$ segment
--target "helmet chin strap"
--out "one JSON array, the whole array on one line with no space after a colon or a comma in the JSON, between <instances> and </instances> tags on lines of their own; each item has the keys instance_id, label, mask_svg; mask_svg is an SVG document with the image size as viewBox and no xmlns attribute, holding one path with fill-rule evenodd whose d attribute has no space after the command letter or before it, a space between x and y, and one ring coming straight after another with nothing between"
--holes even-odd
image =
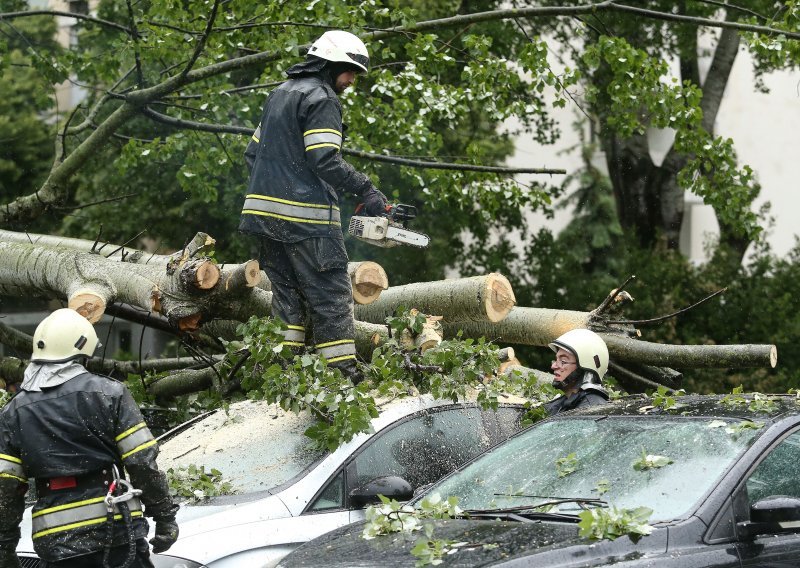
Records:
<instances>
[{"instance_id":1,"label":"helmet chin strap","mask_svg":"<svg viewBox=\"0 0 800 568\"><path fill-rule=\"evenodd\" d=\"M569 374L566 378L560 381L553 379L552 386L563 391L569 390L582 383L585 377L586 371L580 368L576 368L573 372Z\"/></svg>"}]
</instances>

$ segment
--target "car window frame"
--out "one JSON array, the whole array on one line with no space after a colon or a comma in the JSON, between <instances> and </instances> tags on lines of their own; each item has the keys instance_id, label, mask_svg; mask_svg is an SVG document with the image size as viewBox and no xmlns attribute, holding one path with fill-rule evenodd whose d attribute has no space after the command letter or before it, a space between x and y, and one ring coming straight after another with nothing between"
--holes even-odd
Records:
<instances>
[{"instance_id":1,"label":"car window frame","mask_svg":"<svg viewBox=\"0 0 800 568\"><path fill-rule=\"evenodd\" d=\"M492 409L482 409L477 402L464 402L458 403L438 405L418 410L399 419L389 424L368 438L328 477L301 512L300 515L311 515L331 512L352 511L357 511L365 509L352 507L350 500L350 492L355 488L349 479L348 470L351 463L378 439L390 431L419 416L433 412L437 413L460 409L476 408L481 411ZM344 506L340 508L332 508L321 510L310 510L317 500L328 488L329 484L333 482L339 474L343 474L344 492ZM521 417L524 411L524 405L520 403L499 403L498 407L518 409ZM468 462L499 444L508 440L527 428L522 428L508 437L493 444L472 458Z\"/></svg>"}]
</instances>

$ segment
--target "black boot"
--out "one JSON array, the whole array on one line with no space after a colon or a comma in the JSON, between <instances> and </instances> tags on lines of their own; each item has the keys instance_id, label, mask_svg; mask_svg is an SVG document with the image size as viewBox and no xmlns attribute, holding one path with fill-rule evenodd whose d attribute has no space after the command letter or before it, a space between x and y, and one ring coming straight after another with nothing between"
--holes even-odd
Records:
<instances>
[{"instance_id":1,"label":"black boot","mask_svg":"<svg viewBox=\"0 0 800 568\"><path fill-rule=\"evenodd\" d=\"M365 380L365 376L359 368L355 360L351 359L343 361L329 364L329 367L339 369L344 377L350 379L354 386L358 385Z\"/></svg>"}]
</instances>

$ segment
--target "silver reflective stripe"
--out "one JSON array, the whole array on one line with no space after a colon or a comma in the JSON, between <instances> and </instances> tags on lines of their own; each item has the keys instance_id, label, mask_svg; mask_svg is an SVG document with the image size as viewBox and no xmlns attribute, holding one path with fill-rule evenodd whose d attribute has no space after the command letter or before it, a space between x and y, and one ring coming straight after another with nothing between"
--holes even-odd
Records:
<instances>
[{"instance_id":1,"label":"silver reflective stripe","mask_svg":"<svg viewBox=\"0 0 800 568\"><path fill-rule=\"evenodd\" d=\"M27 478L21 459L5 454L0 454L0 477L4 477L16 479L24 483L27 483Z\"/></svg>"},{"instance_id":2,"label":"silver reflective stripe","mask_svg":"<svg viewBox=\"0 0 800 568\"><path fill-rule=\"evenodd\" d=\"M155 439L147 427L144 422L142 422L129 429L116 437L117 446L123 460L135 453L155 444Z\"/></svg>"},{"instance_id":3,"label":"silver reflective stripe","mask_svg":"<svg viewBox=\"0 0 800 568\"><path fill-rule=\"evenodd\" d=\"M261 129L260 125L259 125L252 136L252 140L259 144L260 141L261 133Z\"/></svg>"},{"instance_id":4,"label":"silver reflective stripe","mask_svg":"<svg viewBox=\"0 0 800 568\"><path fill-rule=\"evenodd\" d=\"M342 141L341 133L332 129L318 129L314 130L310 130L304 133L304 144L307 151L321 147L334 147L338 149L341 147Z\"/></svg>"},{"instance_id":5,"label":"silver reflective stripe","mask_svg":"<svg viewBox=\"0 0 800 568\"><path fill-rule=\"evenodd\" d=\"M268 216L295 222L322 224L340 224L340 215L338 207L332 207L326 204L308 204L253 194L248 194L244 206L242 213Z\"/></svg>"},{"instance_id":6,"label":"silver reflective stripe","mask_svg":"<svg viewBox=\"0 0 800 568\"><path fill-rule=\"evenodd\" d=\"M303 331L289 329L282 332L285 342L298 342L303 343L305 340L305 332Z\"/></svg>"},{"instance_id":7,"label":"silver reflective stripe","mask_svg":"<svg viewBox=\"0 0 800 568\"><path fill-rule=\"evenodd\" d=\"M104 523L107 519L107 509L104 501L105 496L57 506L34 512L32 516L32 538L36 539L54 533L62 532L96 524ZM134 497L126 502L133 517L141 516L142 506L138 498ZM121 513L115 504L114 509L115 519L122 519Z\"/></svg>"},{"instance_id":8,"label":"silver reflective stripe","mask_svg":"<svg viewBox=\"0 0 800 568\"><path fill-rule=\"evenodd\" d=\"M329 362L334 362L355 357L356 350L355 345L353 340L340 340L338 341L334 341L316 345L317 352Z\"/></svg>"}]
</instances>

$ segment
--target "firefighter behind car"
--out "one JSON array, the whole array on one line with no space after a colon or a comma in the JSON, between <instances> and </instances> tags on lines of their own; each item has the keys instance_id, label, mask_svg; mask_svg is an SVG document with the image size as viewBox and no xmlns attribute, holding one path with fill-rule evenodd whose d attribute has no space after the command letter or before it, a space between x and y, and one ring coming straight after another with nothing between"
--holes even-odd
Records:
<instances>
[{"instance_id":1,"label":"firefighter behind car","mask_svg":"<svg viewBox=\"0 0 800 568\"><path fill-rule=\"evenodd\" d=\"M551 367L554 376L552 386L562 390L563 394L547 404L546 409L551 416L560 412L591 405L605 404L610 397L601 383L610 363L607 346L600 336L588 329L574 329L562 335L548 345L556 354Z\"/></svg>"},{"instance_id":2,"label":"firefighter behind car","mask_svg":"<svg viewBox=\"0 0 800 568\"><path fill-rule=\"evenodd\" d=\"M178 528L174 518L178 508L170 497L166 476L156 465L157 445L128 389L120 382L88 372L83 365L96 349L99 340L91 323L72 309L58 309L39 324L33 337L33 353L19 392L0 413L0 568L19 567L15 551L20 535L20 524L29 479L35 480L38 499L32 510L32 538L35 551L48 567L152 567L147 539L148 525L144 515L155 520L155 537L150 540L155 553L167 550L177 540Z\"/></svg>"}]
</instances>

